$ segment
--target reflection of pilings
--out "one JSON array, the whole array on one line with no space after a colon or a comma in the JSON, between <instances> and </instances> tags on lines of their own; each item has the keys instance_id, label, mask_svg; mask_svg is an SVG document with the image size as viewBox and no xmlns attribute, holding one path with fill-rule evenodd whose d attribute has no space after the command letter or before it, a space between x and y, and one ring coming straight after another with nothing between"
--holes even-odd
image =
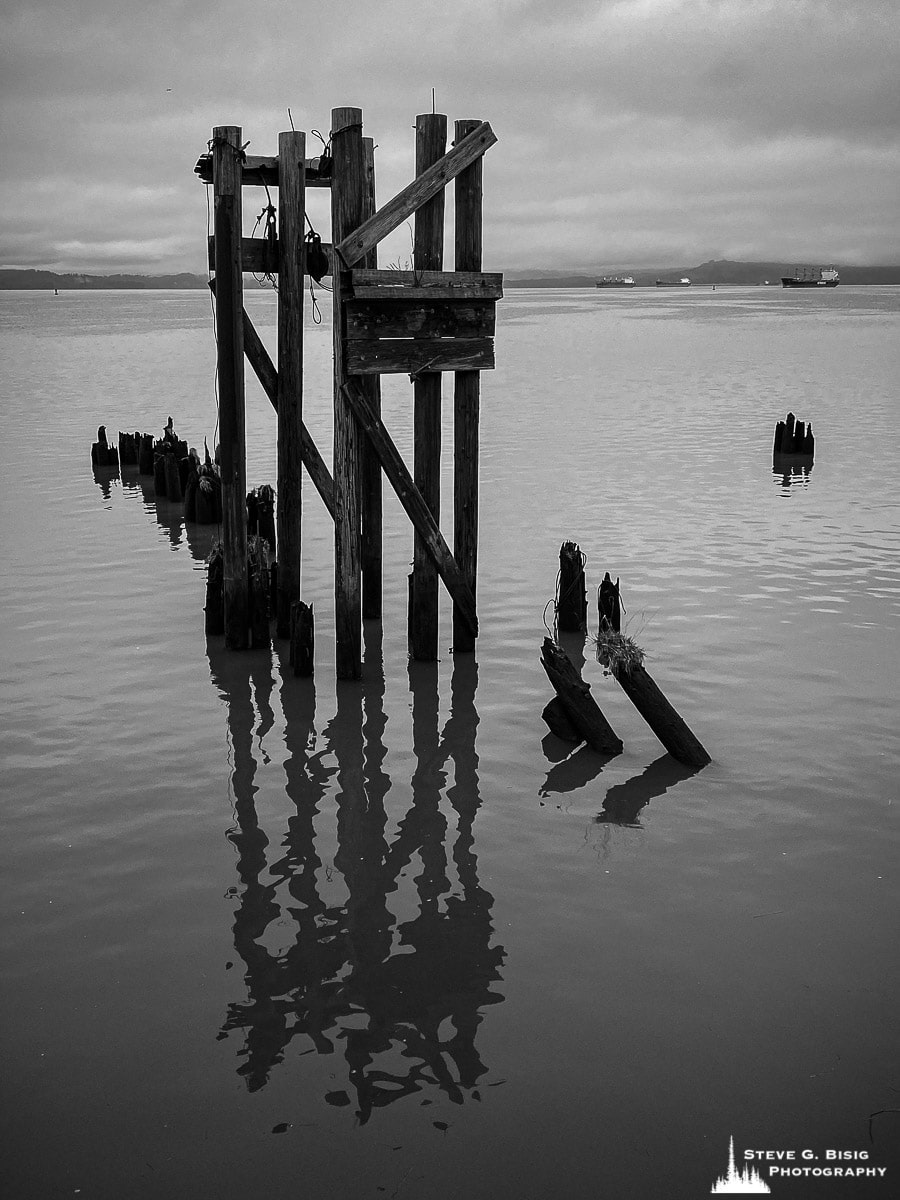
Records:
<instances>
[{"instance_id":1,"label":"reflection of pilings","mask_svg":"<svg viewBox=\"0 0 900 1200\"><path fill-rule=\"evenodd\" d=\"M660 796L677 783L694 775L700 769L680 763L669 754L665 754L653 762L639 775L609 789L603 802L603 811L595 817L596 822L635 826L639 825L637 818L639 813L652 799Z\"/></svg>"},{"instance_id":2,"label":"reflection of pilings","mask_svg":"<svg viewBox=\"0 0 900 1200\"><path fill-rule=\"evenodd\" d=\"M472 658L460 656L454 667L450 718L439 736L436 668L415 663L412 677L414 770L412 807L400 823L392 847L387 846L385 800L392 783L386 772L384 689L380 628L366 627L366 682L362 686L338 684L337 712L324 731L324 748L316 749L315 694L311 682L294 678L285 654L277 657L285 724L286 790L297 811L289 819L281 857L266 868L268 843L257 822L255 808L254 714L260 742L271 721L269 657L263 655L258 677L234 669L248 660L210 649L213 679L228 704L237 825L228 835L236 847L242 891L234 922L235 947L245 966L246 1001L230 1004L220 1037L240 1029L245 1038L240 1071L251 1091L263 1087L293 1038L306 1035L319 1053L332 1053L340 1043L349 1069L348 1090L355 1093L357 1119L364 1124L376 1109L433 1086L459 1104L487 1070L474 1045L483 1007L503 1000L491 987L499 979L504 950L492 946L491 895L479 885L472 827L480 803L475 738L478 720L474 702L478 670ZM319 894L321 857L316 848L316 822L326 790L337 785L338 850L334 862L344 877L347 903L327 905ZM424 866L414 883L418 896L418 915L400 927L386 904L390 894L411 886L401 873L417 853ZM454 786L446 793L458 823L451 856L459 881L455 890L448 874L447 820L440 807L450 761L455 769ZM265 948L266 932L288 913L297 922L293 942L280 952ZM324 1098L333 1103L350 1097L342 1088ZM286 887L293 903L277 902Z\"/></svg>"},{"instance_id":3,"label":"reflection of pilings","mask_svg":"<svg viewBox=\"0 0 900 1200\"><path fill-rule=\"evenodd\" d=\"M250 1000L237 1024L247 1027L247 1061L239 1073L246 1076L249 1090L256 1090L265 1083L272 1062L281 1060L275 1047L283 1046L284 1015L273 1001L270 957L258 941L270 923L280 915L272 884L263 884L260 879L266 869L266 850L268 839L259 825L255 807L255 779L257 764L253 754L255 711L251 691L251 674L247 668L247 659L226 655L222 649L209 642L208 651L212 681L227 704L229 738L232 757L231 779L235 824L226 835L238 851L237 870L242 889L233 927L235 949L243 961ZM257 696L267 697L273 685L268 657L264 667L256 667Z\"/></svg>"}]
</instances>

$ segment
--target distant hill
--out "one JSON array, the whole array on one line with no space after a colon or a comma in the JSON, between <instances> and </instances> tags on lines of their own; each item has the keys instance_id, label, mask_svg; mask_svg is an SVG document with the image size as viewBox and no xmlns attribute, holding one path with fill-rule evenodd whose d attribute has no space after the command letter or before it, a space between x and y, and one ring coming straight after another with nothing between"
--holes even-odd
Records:
<instances>
[{"instance_id":1,"label":"distant hill","mask_svg":"<svg viewBox=\"0 0 900 1200\"><path fill-rule=\"evenodd\" d=\"M761 285L767 282L779 284L782 276L792 273L796 266L809 264L778 262L738 262L726 260L712 260L695 266L641 269L613 268L602 267L592 274L567 275L525 271L505 276L504 283L507 288L520 287L593 287L596 279L603 275L630 274L638 286L654 286L657 279L674 279L687 275L695 285L729 284L736 285ZM849 266L836 263L823 263L814 265L837 266L842 284L850 285L875 284L900 284L900 266Z\"/></svg>"},{"instance_id":2,"label":"distant hill","mask_svg":"<svg viewBox=\"0 0 900 1200\"><path fill-rule=\"evenodd\" d=\"M687 275L695 285L729 284L738 285L761 285L767 282L778 284L782 276L791 272L799 264L780 262L738 262L726 260L712 260L696 266L638 269L600 267L596 272L561 274L537 270L505 273L504 281L507 288L564 288L593 287L596 279L605 274L632 274L638 286L654 286L657 278L672 279ZM128 290L151 289L206 289L207 275L184 273L164 275L120 274L105 275L62 273L31 269L0 269L0 290ZM837 266L843 284L900 284L900 266L849 266L836 263L814 265Z\"/></svg>"},{"instance_id":3,"label":"distant hill","mask_svg":"<svg viewBox=\"0 0 900 1200\"><path fill-rule=\"evenodd\" d=\"M0 290L122 290L147 289L188 289L207 288L207 277L199 274L182 273L171 275L119 275L61 274L44 270L22 269L0 269Z\"/></svg>"}]
</instances>

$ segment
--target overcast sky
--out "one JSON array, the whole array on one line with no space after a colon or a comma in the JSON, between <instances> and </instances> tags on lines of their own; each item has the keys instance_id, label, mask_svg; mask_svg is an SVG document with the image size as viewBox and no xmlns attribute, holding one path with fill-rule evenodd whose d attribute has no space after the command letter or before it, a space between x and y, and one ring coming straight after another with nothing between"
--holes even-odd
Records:
<instances>
[{"instance_id":1,"label":"overcast sky","mask_svg":"<svg viewBox=\"0 0 900 1200\"><path fill-rule=\"evenodd\" d=\"M900 0L459 0L322 0L260 0L253 4L192 0L7 0L0 21L2 113L0 265L89 272L205 270L206 190L192 172L215 124L240 124L251 154L275 154L279 129L307 130L310 157L321 148L310 130L328 131L332 107L361 106L365 132L376 140L377 203L386 201L413 176L414 116L431 108L455 118L487 119L500 139L485 158L485 268L513 270L692 265L711 258L851 263L900 263ZM313 219L327 238L326 195L311 196ZM251 225L264 197L258 189L245 189L245 210ZM394 238L380 265L405 252Z\"/></svg>"}]
</instances>

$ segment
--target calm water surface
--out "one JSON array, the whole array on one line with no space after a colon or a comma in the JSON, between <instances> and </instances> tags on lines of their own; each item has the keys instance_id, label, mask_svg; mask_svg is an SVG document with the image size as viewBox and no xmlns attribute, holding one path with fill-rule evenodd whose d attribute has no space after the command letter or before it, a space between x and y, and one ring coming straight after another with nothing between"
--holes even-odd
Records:
<instances>
[{"instance_id":1,"label":"calm water surface","mask_svg":"<svg viewBox=\"0 0 900 1200\"><path fill-rule=\"evenodd\" d=\"M442 609L442 659L435 667L407 663L404 607L412 533L387 489L384 623L366 625L363 683L334 685L331 529L316 493L306 489L304 591L317 612L316 684L292 677L284 647L233 655L203 633L204 563L214 531L190 525L134 471L93 473L89 457L97 426L160 432L169 415L192 446L215 441L214 345L208 298L200 293L0 293L2 418L0 635L5 1141L4 1194L14 1198L292 1197L671 1198L706 1196L736 1147L863 1151L889 1172L883 1180L771 1179L773 1196L897 1196L900 1182L896 1111L900 1106L897 1005L900 554L900 288L840 288L824 296L762 288L620 293L510 290L500 309L496 371L483 377L479 599L482 634L475 659L451 655L449 609ZM605 570L620 578L629 631L645 649L651 673L713 755L713 765L693 775L669 758L586 645L568 644L626 750L611 762L552 740L539 716L551 693L538 660L563 539L585 551L591 598ZM307 425L330 458L330 331L326 320L307 335ZM772 474L773 424L790 410L814 425L818 448L811 473ZM258 387L248 381L248 484L275 483L275 417ZM385 418L404 454L411 451L411 391L405 377L385 383ZM276 331L273 295L253 291L246 303L271 349ZM451 426L446 423L444 525L451 508Z\"/></svg>"}]
</instances>

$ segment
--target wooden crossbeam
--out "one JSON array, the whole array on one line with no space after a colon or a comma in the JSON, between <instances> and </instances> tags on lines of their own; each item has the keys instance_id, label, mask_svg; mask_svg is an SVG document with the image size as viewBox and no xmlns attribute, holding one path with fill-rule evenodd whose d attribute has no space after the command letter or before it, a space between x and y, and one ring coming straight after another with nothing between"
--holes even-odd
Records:
<instances>
[{"instance_id":1,"label":"wooden crossbeam","mask_svg":"<svg viewBox=\"0 0 900 1200\"><path fill-rule=\"evenodd\" d=\"M439 337L472 338L494 336L496 321L496 305L491 301L432 301L421 303L415 300L385 303L377 301L354 301L345 304L348 340L384 338Z\"/></svg>"},{"instance_id":2,"label":"wooden crossbeam","mask_svg":"<svg viewBox=\"0 0 900 1200\"><path fill-rule=\"evenodd\" d=\"M336 244L336 250L348 268L357 263L385 237L404 222L421 206L438 194L453 179L486 152L497 140L488 122L483 122L437 162L419 175L405 188L348 236Z\"/></svg>"},{"instance_id":3,"label":"wooden crossbeam","mask_svg":"<svg viewBox=\"0 0 900 1200\"><path fill-rule=\"evenodd\" d=\"M243 339L245 356L253 369L264 391L277 412L277 371L247 312L243 309ZM301 426L301 460L333 520L335 516L334 487L332 476L304 422ZM215 279L209 282L210 290L215 294Z\"/></svg>"},{"instance_id":4,"label":"wooden crossbeam","mask_svg":"<svg viewBox=\"0 0 900 1200\"><path fill-rule=\"evenodd\" d=\"M267 259L267 241L262 238L251 238L243 237L241 243L242 271L258 274L266 274L270 269ZM330 243L322 243L322 249L328 258L329 266L327 275L332 275L333 249ZM209 237L208 242L208 259L210 269L214 269L214 237ZM276 265L280 260L280 241L276 241L275 251L276 255Z\"/></svg>"},{"instance_id":5,"label":"wooden crossbeam","mask_svg":"<svg viewBox=\"0 0 900 1200\"><path fill-rule=\"evenodd\" d=\"M378 300L402 302L413 300L428 302L439 300L467 300L496 301L503 297L502 273L487 273L468 271L403 271L356 269L350 272L348 296L358 300Z\"/></svg>"},{"instance_id":6,"label":"wooden crossbeam","mask_svg":"<svg viewBox=\"0 0 900 1200\"><path fill-rule=\"evenodd\" d=\"M242 185L278 186L278 157L246 155L242 167ZM306 176L305 177L306 187L331 187L330 169L325 175L320 172L320 158L305 159ZM195 166L194 171L204 183L212 183L212 161L209 153L200 156Z\"/></svg>"},{"instance_id":7,"label":"wooden crossbeam","mask_svg":"<svg viewBox=\"0 0 900 1200\"><path fill-rule=\"evenodd\" d=\"M416 375L430 372L492 369L495 364L493 339L489 337L471 338L438 338L349 340L345 343L347 372L351 375L392 374L405 374Z\"/></svg>"},{"instance_id":8,"label":"wooden crossbeam","mask_svg":"<svg viewBox=\"0 0 900 1200\"><path fill-rule=\"evenodd\" d=\"M440 530L381 419L373 410L358 383L350 380L341 390L378 458L385 473L403 507L421 538L460 614L473 635L477 636L478 627L474 597L459 568Z\"/></svg>"}]
</instances>

